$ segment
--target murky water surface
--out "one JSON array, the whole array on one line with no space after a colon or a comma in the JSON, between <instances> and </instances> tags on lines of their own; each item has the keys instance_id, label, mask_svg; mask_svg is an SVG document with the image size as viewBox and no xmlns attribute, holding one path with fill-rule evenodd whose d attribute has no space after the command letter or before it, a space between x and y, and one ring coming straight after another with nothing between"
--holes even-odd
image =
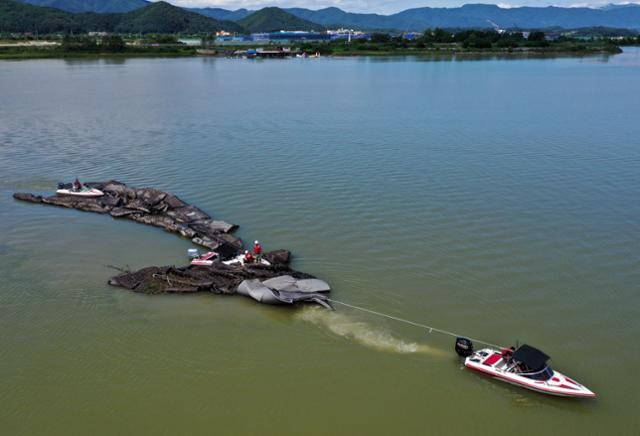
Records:
<instances>
[{"instance_id":1,"label":"murky water surface","mask_svg":"<svg viewBox=\"0 0 640 436\"><path fill-rule=\"evenodd\" d=\"M0 62L0 425L4 434L415 434L522 433L522 429L551 434L635 434L640 423L636 412L640 282L640 123L636 120L640 89L640 51L631 49L613 58L514 60L325 59L257 62L219 59L168 59ZM541 347L554 358L555 366L595 390L600 396L592 402L550 398L488 380L461 368L451 339L342 307L335 313L267 307L242 298L209 295L148 297L105 285L115 266L183 264L190 242L156 229L88 213L14 202L12 191L50 192L59 180L84 180L119 179L135 186L152 186L171 191L220 218L239 223L244 240L259 238L267 249L286 247L295 251L295 267L330 281L336 299L502 344L525 342Z\"/></svg>"}]
</instances>

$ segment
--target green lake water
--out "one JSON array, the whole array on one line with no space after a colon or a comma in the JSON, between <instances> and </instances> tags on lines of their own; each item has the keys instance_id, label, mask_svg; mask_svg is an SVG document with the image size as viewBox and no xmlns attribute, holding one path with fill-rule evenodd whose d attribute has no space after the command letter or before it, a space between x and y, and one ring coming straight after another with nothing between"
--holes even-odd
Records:
<instances>
[{"instance_id":1,"label":"green lake water","mask_svg":"<svg viewBox=\"0 0 640 436\"><path fill-rule=\"evenodd\" d=\"M640 48L607 58L508 60L337 59L264 61L212 59L44 60L0 63L0 433L9 435L134 434L392 435L435 434L637 434L640 421L636 412L640 284ZM289 248L294 252L294 267L330 281L335 299L500 344L531 343L552 355L554 366L598 393L592 401L551 398L490 380L465 370L453 351L454 339L341 307L336 312L263 306L235 295L145 296L105 285L115 266L184 265L189 241L157 229L100 215L16 202L10 196L15 191L46 193L77 176L83 181L115 178L137 187L151 186L170 191L217 217L240 224L239 234L246 242L258 238L266 249Z\"/></svg>"}]
</instances>

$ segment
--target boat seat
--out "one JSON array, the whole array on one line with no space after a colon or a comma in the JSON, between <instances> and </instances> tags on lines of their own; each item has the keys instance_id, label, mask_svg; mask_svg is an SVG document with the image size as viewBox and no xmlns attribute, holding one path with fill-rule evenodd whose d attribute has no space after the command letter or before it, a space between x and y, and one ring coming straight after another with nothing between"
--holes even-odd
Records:
<instances>
[{"instance_id":1,"label":"boat seat","mask_svg":"<svg viewBox=\"0 0 640 436\"><path fill-rule=\"evenodd\" d=\"M497 369L500 369L506 366L506 361L503 359L495 365L493 366Z\"/></svg>"}]
</instances>

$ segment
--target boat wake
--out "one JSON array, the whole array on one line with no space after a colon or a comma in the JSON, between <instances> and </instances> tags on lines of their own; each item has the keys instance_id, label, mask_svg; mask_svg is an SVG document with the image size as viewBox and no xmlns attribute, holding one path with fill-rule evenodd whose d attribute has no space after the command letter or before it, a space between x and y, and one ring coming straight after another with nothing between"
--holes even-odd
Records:
<instances>
[{"instance_id":1,"label":"boat wake","mask_svg":"<svg viewBox=\"0 0 640 436\"><path fill-rule=\"evenodd\" d=\"M305 307L296 314L297 318L302 320L327 329L337 335L356 342L366 347L380 351L404 354L411 354L416 353L427 354L435 356L442 356L446 354L443 351L424 344L406 341L395 337L390 333L380 328L376 328L365 322L357 321L345 314L334 311L330 311L317 307Z\"/></svg>"}]
</instances>

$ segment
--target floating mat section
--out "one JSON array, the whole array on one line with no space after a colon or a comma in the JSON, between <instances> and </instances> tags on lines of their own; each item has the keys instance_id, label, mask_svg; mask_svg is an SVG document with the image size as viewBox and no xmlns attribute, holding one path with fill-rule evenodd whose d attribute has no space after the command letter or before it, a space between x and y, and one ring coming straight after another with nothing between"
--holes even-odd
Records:
<instances>
[{"instance_id":1,"label":"floating mat section","mask_svg":"<svg viewBox=\"0 0 640 436\"><path fill-rule=\"evenodd\" d=\"M306 283L302 286L306 291L295 290L300 288L298 282L303 281L316 280L314 279L306 279L298 280L290 276L280 276L261 282L257 279L249 280L245 280L237 287L237 293L252 298L257 301L264 304L293 304L301 302L314 302L326 308L331 309L327 296L319 292L314 292L310 290L315 288L322 289L328 288L328 285L320 280L321 283ZM274 284L287 289L277 289L267 285Z\"/></svg>"},{"instance_id":2,"label":"floating mat section","mask_svg":"<svg viewBox=\"0 0 640 436\"><path fill-rule=\"evenodd\" d=\"M330 291L330 287L327 282L319 279L297 279L289 275L284 275L276 277L264 281L262 284L272 289L280 291L309 293L324 292Z\"/></svg>"}]
</instances>

